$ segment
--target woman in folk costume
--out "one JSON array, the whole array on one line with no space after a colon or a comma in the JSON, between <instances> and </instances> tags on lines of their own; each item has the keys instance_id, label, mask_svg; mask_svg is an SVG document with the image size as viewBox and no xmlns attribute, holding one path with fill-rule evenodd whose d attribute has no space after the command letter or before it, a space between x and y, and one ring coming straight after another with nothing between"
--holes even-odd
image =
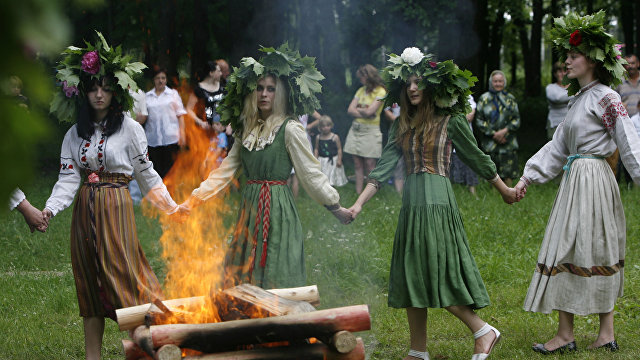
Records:
<instances>
[{"instance_id":1,"label":"woman in folk costume","mask_svg":"<svg viewBox=\"0 0 640 360\"><path fill-rule=\"evenodd\" d=\"M619 96L612 88L621 82L624 73L623 62L614 38L605 32L606 15L602 10L598 14L580 17L572 13L556 21L549 37L557 48L567 53L565 63L567 71L565 82L569 84L568 94L573 95L566 118L557 128L551 140L527 161L522 178L516 187L519 198L525 195L528 184L547 182L565 170L550 216L533 276L525 301L524 310L549 314L553 310L559 311L559 326L555 337L543 344L535 344L532 350L545 354L573 351L577 350L573 329L574 315L600 314L600 327L598 336L589 348L604 348L614 352L619 348L614 336L613 312L616 299L623 294L623 285L626 233L624 213L616 180L605 159L618 148L623 162L637 184L640 180L640 140Z\"/></svg>"},{"instance_id":2,"label":"woman in folk costume","mask_svg":"<svg viewBox=\"0 0 640 360\"><path fill-rule=\"evenodd\" d=\"M277 49L267 48L260 49L264 54L258 61L249 57L241 59L241 64L231 75L228 82L228 93L219 108L223 123L230 123L239 137L220 166L211 172L185 203L190 207L195 206L220 192L236 177L241 168L248 181L242 189L241 206L235 230L225 260L225 286L232 286L241 283L251 283L264 288L271 288L300 286L306 284L303 242L304 236L292 193L286 182L293 167L307 193L345 223L350 221L350 213L339 205L339 193L330 185L326 176L321 172L320 165L311 152L305 130L297 119L297 115L311 113L320 107L315 94L322 89L318 81L324 78L315 68L313 58L300 56L299 52L290 50L286 43Z\"/></svg>"},{"instance_id":3,"label":"woman in folk costume","mask_svg":"<svg viewBox=\"0 0 640 360\"><path fill-rule=\"evenodd\" d=\"M111 48L99 32L99 41L84 48L70 47L63 52L64 57L58 66L57 78L62 84L52 103L51 111L62 121L77 121L66 134L62 143L59 177L45 206L44 215L48 219L71 205L77 192L71 226L71 258L79 306L84 325L86 359L99 359L106 316L115 320L115 309L147 303L162 296L159 283L144 254L137 237L132 201L127 185L134 176L149 200L165 213L179 216L189 212L174 202L148 158L146 137L141 125L123 113L132 109L133 101L128 88L137 91L137 85L130 77L146 68L143 64L129 62L131 58L122 54L120 48Z\"/></svg>"},{"instance_id":4,"label":"woman in folk costume","mask_svg":"<svg viewBox=\"0 0 640 360\"><path fill-rule=\"evenodd\" d=\"M474 311L489 305L489 297L469 247L462 220L448 176L451 151L454 145L459 157L478 174L488 180L499 191L505 202L511 203L516 200L515 190L506 186L497 173L495 164L478 147L465 116L471 110L467 98L476 79L469 71L462 71L450 60L437 63L416 48L407 48L400 57L392 53L383 74L389 94L386 99L386 104L400 103L401 113L392 126L388 142L376 167L369 176L370 180L351 210L354 217L361 211L362 207L393 174L398 161L404 157L407 173L403 194L403 205L399 215L391 263L388 306L399 308L406 308L410 332L410 352L403 360L430 359L426 347L426 330L427 308L444 308L464 322L474 335L475 341L473 360L486 359L500 338L500 332L482 320Z\"/></svg>"}]
</instances>

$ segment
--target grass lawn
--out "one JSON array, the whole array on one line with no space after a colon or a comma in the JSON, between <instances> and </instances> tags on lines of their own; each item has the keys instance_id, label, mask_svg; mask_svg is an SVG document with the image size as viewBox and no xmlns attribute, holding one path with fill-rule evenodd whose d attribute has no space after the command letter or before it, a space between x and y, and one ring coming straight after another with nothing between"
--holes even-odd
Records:
<instances>
[{"instance_id":1,"label":"grass lawn","mask_svg":"<svg viewBox=\"0 0 640 360\"><path fill-rule=\"evenodd\" d=\"M19 212L0 214L0 324L0 359L84 359L82 324L78 311L69 257L69 232L71 210L67 209L53 219L47 234L30 234ZM408 351L408 327L404 311L387 307L387 282L394 232L401 201L391 186L386 186L368 203L358 219L350 226L342 226L327 211L303 193L297 201L305 235L307 283L318 284L323 308L369 303L373 330L363 333L369 359L401 359ZM534 341L543 342L554 336L558 314L546 315L523 312L522 306L557 187L552 184L530 187L526 200L512 206L505 205L488 184L481 184L476 199L461 186L454 187L472 249L492 301L492 306L479 311L480 316L502 331L504 338L489 359L538 359L542 357L529 349ZM567 357L574 359L640 359L640 348L635 345L640 339L640 252L638 238L640 234L640 189L629 190L623 185L621 191L627 219L627 253L625 261L625 294L617 303L615 319L616 336L622 351L613 354L583 350L595 339L598 327L598 316L576 317L575 330L579 353ZM469 359L473 349L472 336L462 323L441 308L429 311L428 328L428 349L433 359ZM156 219L144 217L140 209L136 208L138 233L147 256L161 279L165 275L158 239L162 230ZM43 207L57 176L48 173L23 189L34 206ZM115 322L107 321L103 350L104 359L122 359L120 340L128 336L118 331ZM340 189L343 205L350 206L357 198L352 183ZM237 194L233 194L230 201L237 201Z\"/></svg>"}]
</instances>

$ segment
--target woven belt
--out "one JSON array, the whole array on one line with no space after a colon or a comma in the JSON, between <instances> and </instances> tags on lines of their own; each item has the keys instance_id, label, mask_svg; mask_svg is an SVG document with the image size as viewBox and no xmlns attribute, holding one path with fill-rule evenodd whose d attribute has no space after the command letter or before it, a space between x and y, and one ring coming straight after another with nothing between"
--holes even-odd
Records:
<instances>
[{"instance_id":1,"label":"woven belt","mask_svg":"<svg viewBox=\"0 0 640 360\"><path fill-rule=\"evenodd\" d=\"M253 240L254 244L251 253L250 259L249 278L251 279L254 268L257 246L258 243L257 238L261 219L262 221L262 235L263 239L262 254L260 262L260 266L264 268L266 265L267 251L267 247L270 224L271 192L270 185L286 185L287 181L271 180L249 180L246 184L261 184L257 211L253 236Z\"/></svg>"},{"instance_id":2,"label":"woven belt","mask_svg":"<svg viewBox=\"0 0 640 360\"><path fill-rule=\"evenodd\" d=\"M605 159L603 158L605 157L601 156L586 154L575 154L567 157L567 162L563 167L563 169L566 173L568 175L571 166L573 162L577 159L581 158L600 159Z\"/></svg>"},{"instance_id":3,"label":"woven belt","mask_svg":"<svg viewBox=\"0 0 640 360\"><path fill-rule=\"evenodd\" d=\"M99 173L87 171L88 178L84 185L89 187L89 200L90 234L94 247L95 254L94 263L96 270L96 278L99 291L99 295L108 318L116 319L115 308L106 296L106 292L103 287L100 278L99 254L98 253L96 224L95 211L95 194L97 189L102 188L120 188L127 187L131 177L123 174L111 173Z\"/></svg>"}]
</instances>

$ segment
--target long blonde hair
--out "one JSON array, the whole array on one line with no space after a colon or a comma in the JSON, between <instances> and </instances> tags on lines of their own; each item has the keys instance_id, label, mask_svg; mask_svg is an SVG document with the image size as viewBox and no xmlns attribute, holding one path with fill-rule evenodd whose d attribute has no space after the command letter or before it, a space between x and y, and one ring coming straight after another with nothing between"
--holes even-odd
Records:
<instances>
[{"instance_id":1,"label":"long blonde hair","mask_svg":"<svg viewBox=\"0 0 640 360\"><path fill-rule=\"evenodd\" d=\"M404 137L410 130L413 124L417 133L422 133L424 138L443 118L435 113L435 104L427 90L423 90L422 101L417 105L412 105L409 100L407 92L407 85L402 87L400 95L400 114L398 118L398 129L394 141L400 145Z\"/></svg>"},{"instance_id":2,"label":"long blonde hair","mask_svg":"<svg viewBox=\"0 0 640 360\"><path fill-rule=\"evenodd\" d=\"M278 120L287 117L289 109L288 102L288 95L287 88L282 80L278 77L271 74L267 74L263 78L271 77L275 81L276 85L275 97L271 114L267 119L262 119L266 122L270 120ZM250 131L257 125L260 118L260 113L257 104L257 100L258 96L256 90L245 97L243 109L240 118L244 125L244 131Z\"/></svg>"}]
</instances>

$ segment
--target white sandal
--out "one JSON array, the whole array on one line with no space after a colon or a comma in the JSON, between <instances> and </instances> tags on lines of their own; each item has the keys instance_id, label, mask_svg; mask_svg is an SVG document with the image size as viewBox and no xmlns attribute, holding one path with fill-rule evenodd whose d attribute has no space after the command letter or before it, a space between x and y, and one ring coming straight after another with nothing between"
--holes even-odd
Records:
<instances>
[{"instance_id":1,"label":"white sandal","mask_svg":"<svg viewBox=\"0 0 640 360\"><path fill-rule=\"evenodd\" d=\"M484 360L488 358L492 350L501 338L501 333L495 328L487 323L483 327L473 334L475 340L485 335L491 331L495 331L494 332L496 336L494 340L491 344L489 348L489 353L481 353L472 355L472 360Z\"/></svg>"},{"instance_id":2,"label":"white sandal","mask_svg":"<svg viewBox=\"0 0 640 360\"><path fill-rule=\"evenodd\" d=\"M427 351L423 352L418 351L414 350L410 349L412 350L409 350L408 355L416 358L426 360L431 360Z\"/></svg>"}]
</instances>

